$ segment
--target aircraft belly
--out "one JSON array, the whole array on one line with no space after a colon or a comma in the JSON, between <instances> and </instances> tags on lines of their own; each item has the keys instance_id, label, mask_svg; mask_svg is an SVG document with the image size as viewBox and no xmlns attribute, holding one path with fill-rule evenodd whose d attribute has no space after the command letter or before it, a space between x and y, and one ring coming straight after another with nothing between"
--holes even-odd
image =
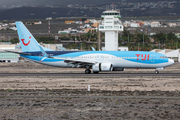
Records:
<instances>
[{"instance_id":1,"label":"aircraft belly","mask_svg":"<svg viewBox=\"0 0 180 120\"><path fill-rule=\"evenodd\" d=\"M46 65L59 67L68 68L72 68L72 65L67 65L67 63L64 63L64 61L50 62L42 62L44 61L41 62L38 60L26 58L27 59L30 61L31 61L42 64Z\"/></svg>"}]
</instances>

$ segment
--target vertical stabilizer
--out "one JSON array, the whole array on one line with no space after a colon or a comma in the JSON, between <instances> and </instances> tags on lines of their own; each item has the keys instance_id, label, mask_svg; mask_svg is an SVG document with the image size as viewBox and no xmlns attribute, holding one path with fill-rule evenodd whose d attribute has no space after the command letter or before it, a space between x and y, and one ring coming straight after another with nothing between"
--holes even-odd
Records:
<instances>
[{"instance_id":1,"label":"vertical stabilizer","mask_svg":"<svg viewBox=\"0 0 180 120\"><path fill-rule=\"evenodd\" d=\"M23 52L28 52L41 51L39 47L40 46L39 44L33 36L21 21L17 21L16 24L17 29L19 38L22 51ZM48 49L44 49L47 50L48 52Z\"/></svg>"}]
</instances>

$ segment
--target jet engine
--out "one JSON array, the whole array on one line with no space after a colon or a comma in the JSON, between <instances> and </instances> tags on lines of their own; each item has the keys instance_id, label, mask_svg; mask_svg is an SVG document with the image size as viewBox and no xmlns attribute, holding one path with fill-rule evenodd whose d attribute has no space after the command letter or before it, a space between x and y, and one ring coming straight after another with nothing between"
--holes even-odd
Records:
<instances>
[{"instance_id":1,"label":"jet engine","mask_svg":"<svg viewBox=\"0 0 180 120\"><path fill-rule=\"evenodd\" d=\"M97 63L92 66L92 70L95 72L104 71L113 71L113 65L110 63Z\"/></svg>"}]
</instances>

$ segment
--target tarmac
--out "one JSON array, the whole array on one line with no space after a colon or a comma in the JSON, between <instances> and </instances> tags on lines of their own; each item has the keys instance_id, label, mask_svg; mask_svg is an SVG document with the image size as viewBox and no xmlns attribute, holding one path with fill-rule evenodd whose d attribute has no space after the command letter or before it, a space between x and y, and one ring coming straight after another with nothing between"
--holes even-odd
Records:
<instances>
[{"instance_id":1,"label":"tarmac","mask_svg":"<svg viewBox=\"0 0 180 120\"><path fill-rule=\"evenodd\" d=\"M161 73L157 74L153 73L116 73L110 72L112 73L105 73L93 74L77 73L0 73L0 76L55 76L66 77L64 76L69 77L118 77L122 76L120 77L125 76L123 77L128 76L146 76L157 77L161 76L164 77L162 76L167 77L179 77L180 75L180 73Z\"/></svg>"},{"instance_id":2,"label":"tarmac","mask_svg":"<svg viewBox=\"0 0 180 120\"><path fill-rule=\"evenodd\" d=\"M126 69L125 71L113 72L104 72L97 74L85 74L84 69L72 68L60 68L47 66L34 63L0 63L0 120L22 120L26 119L35 120L58 120L73 119L77 120L84 119L88 120L97 119L105 120L114 119L121 119L123 120L128 119L147 120L158 119L156 120L165 119L179 119L180 117L180 77L180 64L177 63L163 70L158 74L154 74L155 69L141 69L137 71L136 69ZM88 90L88 86L90 86L90 91Z\"/></svg>"}]
</instances>

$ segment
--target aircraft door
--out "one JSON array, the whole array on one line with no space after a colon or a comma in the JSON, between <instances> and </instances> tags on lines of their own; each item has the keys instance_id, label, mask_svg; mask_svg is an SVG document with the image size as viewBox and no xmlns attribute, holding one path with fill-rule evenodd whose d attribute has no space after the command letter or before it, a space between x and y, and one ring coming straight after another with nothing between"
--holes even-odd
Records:
<instances>
[{"instance_id":1,"label":"aircraft door","mask_svg":"<svg viewBox=\"0 0 180 120\"><path fill-rule=\"evenodd\" d=\"M153 55L150 55L150 60L151 62L155 62L155 55L151 54Z\"/></svg>"}]
</instances>

